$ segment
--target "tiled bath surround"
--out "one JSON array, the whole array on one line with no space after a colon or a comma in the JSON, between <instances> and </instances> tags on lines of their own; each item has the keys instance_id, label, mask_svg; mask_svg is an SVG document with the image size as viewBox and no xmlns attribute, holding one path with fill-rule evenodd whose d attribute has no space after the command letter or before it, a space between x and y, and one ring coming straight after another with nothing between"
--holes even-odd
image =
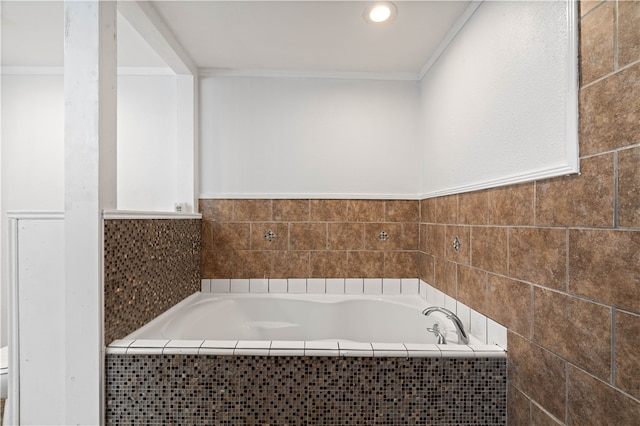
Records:
<instances>
[{"instance_id":1,"label":"tiled bath surround","mask_svg":"<svg viewBox=\"0 0 640 426\"><path fill-rule=\"evenodd\" d=\"M105 324L105 344L124 337L151 320L169 308L200 289L200 256L201 224L199 219L154 219L132 218L111 218L107 215L104 222Z\"/></svg>"},{"instance_id":2,"label":"tiled bath surround","mask_svg":"<svg viewBox=\"0 0 640 426\"><path fill-rule=\"evenodd\" d=\"M580 53L581 57L580 130L581 174L476 192L418 201L316 200L201 200L203 223L202 277L208 279L264 279L253 283L260 288L281 288L290 285L283 278L326 278L325 289L339 287L331 278L420 278L464 304L508 328L510 369L509 424L635 424L640 416L640 359L636 354L640 335L640 130L640 38L636 37L640 26L640 1L590 1L581 3ZM401 240L387 245L376 239L382 224L396 224L389 236L403 235ZM262 234L270 228L276 235L275 244L267 244ZM240 281L233 291L249 288L252 281ZM462 243L459 252L452 248L456 235ZM319 284L305 282L306 290Z\"/></svg>"},{"instance_id":3,"label":"tiled bath surround","mask_svg":"<svg viewBox=\"0 0 640 426\"><path fill-rule=\"evenodd\" d=\"M201 199L200 210L203 216L202 259L202 278L332 278L348 277L371 278L414 278L418 276L417 263L419 210L417 201L395 200L281 200L259 199L241 200L219 199ZM379 238L381 231L388 233L386 241ZM269 230L275 235L269 240L264 237Z\"/></svg>"},{"instance_id":4,"label":"tiled bath surround","mask_svg":"<svg viewBox=\"0 0 640 426\"><path fill-rule=\"evenodd\" d=\"M581 174L506 187L421 201L420 246L420 277L442 291L508 328L509 352L509 424L627 425L638 424L640 417L640 360L638 354L640 335L640 119L640 2L636 1L581 2L581 61L580 132ZM454 251L452 243L456 235L463 244L458 252Z\"/></svg>"},{"instance_id":5,"label":"tiled bath surround","mask_svg":"<svg viewBox=\"0 0 640 426\"><path fill-rule=\"evenodd\" d=\"M412 358L249 356L183 355L108 355L107 359L107 424L159 424L260 425L336 425L445 425L458 424L495 425L506 424L506 358Z\"/></svg>"},{"instance_id":6,"label":"tiled bath surround","mask_svg":"<svg viewBox=\"0 0 640 426\"><path fill-rule=\"evenodd\" d=\"M477 311L419 279L379 279L335 278L323 279L315 278L313 279L202 279L202 292L221 293L235 292L240 293L272 293L276 294L289 293L300 294L304 293L313 294L363 294L394 295L401 294L412 295L419 294L425 301L425 308L428 300L432 305L445 307L458 315L466 329L483 344L496 345L507 350L507 336L505 327Z\"/></svg>"}]
</instances>

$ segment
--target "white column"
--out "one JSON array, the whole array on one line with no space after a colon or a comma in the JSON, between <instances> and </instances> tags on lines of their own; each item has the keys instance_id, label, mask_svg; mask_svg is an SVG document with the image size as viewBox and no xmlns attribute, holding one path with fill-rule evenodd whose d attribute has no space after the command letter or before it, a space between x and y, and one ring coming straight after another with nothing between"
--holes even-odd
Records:
<instances>
[{"instance_id":1,"label":"white column","mask_svg":"<svg viewBox=\"0 0 640 426\"><path fill-rule=\"evenodd\" d=\"M116 92L117 70L116 45L116 2L93 0L81 1L65 0L65 55L64 59L65 109L65 263L66 285L65 292L66 314L65 334L66 362L65 380L66 398L66 424L102 424L103 410L103 232L101 210L116 208Z\"/></svg>"},{"instance_id":2,"label":"white column","mask_svg":"<svg viewBox=\"0 0 640 426\"><path fill-rule=\"evenodd\" d=\"M189 204L187 212L197 210L197 200L198 196L197 183L197 167L196 96L196 84L197 78L193 75L177 75L177 193L177 202Z\"/></svg>"}]
</instances>

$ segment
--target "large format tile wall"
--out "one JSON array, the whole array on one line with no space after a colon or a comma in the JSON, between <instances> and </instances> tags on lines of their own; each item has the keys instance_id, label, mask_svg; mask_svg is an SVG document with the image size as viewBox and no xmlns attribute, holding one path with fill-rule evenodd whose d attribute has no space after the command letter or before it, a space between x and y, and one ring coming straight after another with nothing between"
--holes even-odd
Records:
<instances>
[{"instance_id":1,"label":"large format tile wall","mask_svg":"<svg viewBox=\"0 0 640 426\"><path fill-rule=\"evenodd\" d=\"M200 210L203 216L202 259L202 278L417 278L417 263L419 205L417 201L392 200L273 200L267 199L231 200L225 199L217 200L201 199ZM271 242L264 237L270 230L274 235ZM387 240L379 240L379 234L386 231Z\"/></svg>"},{"instance_id":2,"label":"large format tile wall","mask_svg":"<svg viewBox=\"0 0 640 426\"><path fill-rule=\"evenodd\" d=\"M420 278L507 327L510 366L509 424L630 425L640 421L640 203L640 2L636 1L583 2L581 6L580 175L552 179L502 188L421 201L421 237ZM459 252L452 249L455 236L463 243Z\"/></svg>"},{"instance_id":3,"label":"large format tile wall","mask_svg":"<svg viewBox=\"0 0 640 426\"><path fill-rule=\"evenodd\" d=\"M200 261L201 225L199 219L104 219L104 301L104 313L105 343L108 344L117 339L121 339L182 300L200 289Z\"/></svg>"}]
</instances>

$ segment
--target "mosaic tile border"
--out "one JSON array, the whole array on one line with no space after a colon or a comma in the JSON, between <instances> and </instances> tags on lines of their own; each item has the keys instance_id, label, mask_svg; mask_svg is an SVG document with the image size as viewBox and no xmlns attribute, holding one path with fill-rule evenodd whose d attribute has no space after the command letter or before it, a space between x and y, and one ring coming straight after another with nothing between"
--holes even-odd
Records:
<instances>
[{"instance_id":1,"label":"mosaic tile border","mask_svg":"<svg viewBox=\"0 0 640 426\"><path fill-rule=\"evenodd\" d=\"M109 425L136 424L251 425L287 425L291 426L332 425L506 425L506 406L507 360L492 358L451 359L447 358L360 358L294 357L163 355L111 355L106 356L106 420Z\"/></svg>"}]
</instances>

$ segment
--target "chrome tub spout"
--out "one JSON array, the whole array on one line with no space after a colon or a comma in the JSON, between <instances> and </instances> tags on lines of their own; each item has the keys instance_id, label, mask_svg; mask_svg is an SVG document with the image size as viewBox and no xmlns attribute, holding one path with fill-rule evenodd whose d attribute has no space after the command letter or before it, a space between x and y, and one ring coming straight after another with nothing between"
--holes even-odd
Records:
<instances>
[{"instance_id":1,"label":"chrome tub spout","mask_svg":"<svg viewBox=\"0 0 640 426\"><path fill-rule=\"evenodd\" d=\"M445 314L447 318L451 320L454 324L458 335L458 344L469 344L469 337L465 330L463 325L461 321L458 316L449 310L442 307L434 306L432 307L428 307L421 312L426 316L427 316L434 312L439 312Z\"/></svg>"}]
</instances>

